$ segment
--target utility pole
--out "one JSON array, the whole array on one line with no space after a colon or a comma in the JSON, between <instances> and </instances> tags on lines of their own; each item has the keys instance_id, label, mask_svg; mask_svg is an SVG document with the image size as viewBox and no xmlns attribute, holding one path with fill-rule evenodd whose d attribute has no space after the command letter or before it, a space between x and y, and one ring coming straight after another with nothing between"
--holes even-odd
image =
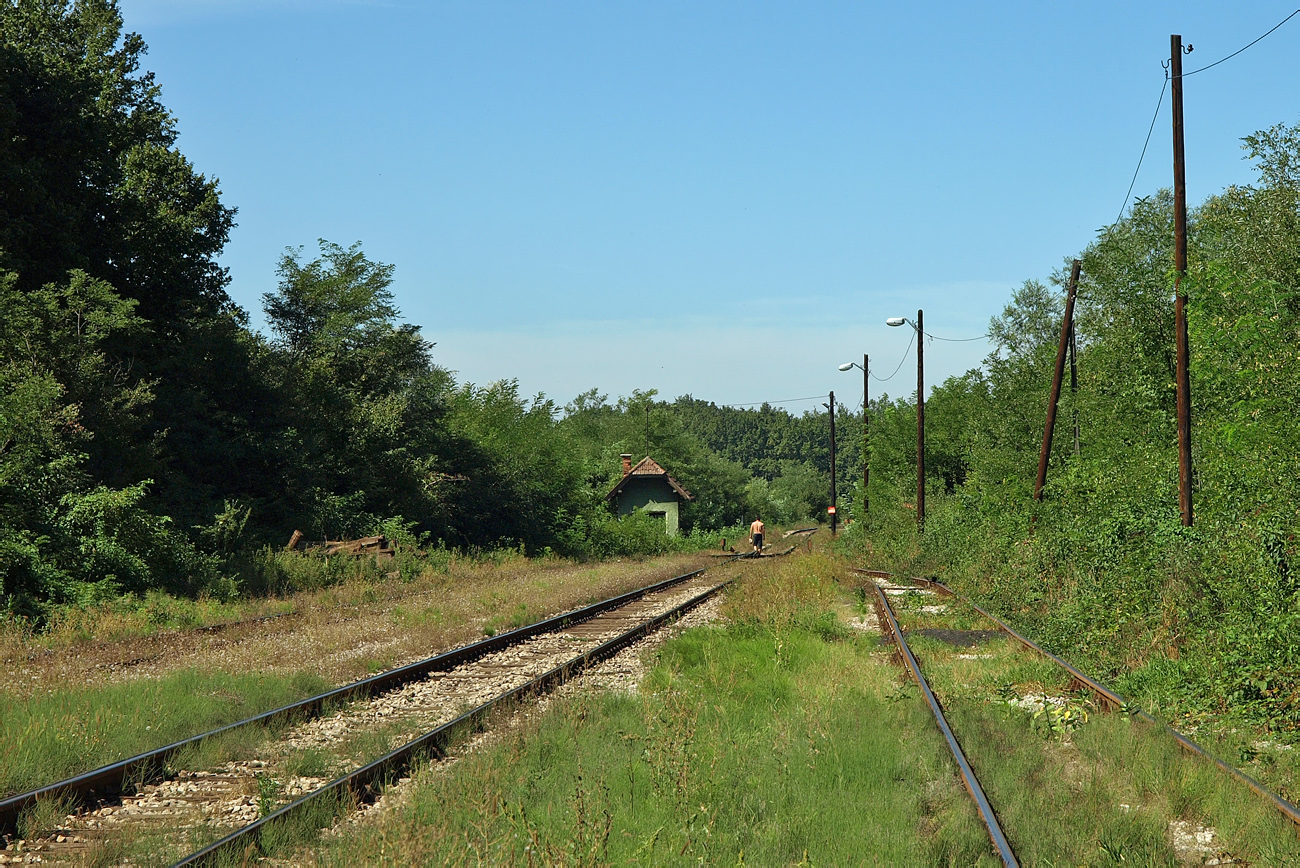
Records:
<instances>
[{"instance_id":1,"label":"utility pole","mask_svg":"<svg viewBox=\"0 0 1300 868\"><path fill-rule=\"evenodd\" d=\"M918 310L916 323L917 339L917 516L918 532L924 532L925 514L924 412L924 349L923 310Z\"/></svg>"},{"instance_id":2,"label":"utility pole","mask_svg":"<svg viewBox=\"0 0 1300 868\"><path fill-rule=\"evenodd\" d=\"M1171 35L1171 58L1174 177L1175 257L1175 297L1177 423L1179 466L1179 501L1183 527L1193 526L1190 386L1188 333L1186 315L1186 297L1182 282L1187 269L1187 227L1184 140L1182 63L1183 48L1180 35Z\"/></svg>"},{"instance_id":3,"label":"utility pole","mask_svg":"<svg viewBox=\"0 0 1300 868\"><path fill-rule=\"evenodd\" d=\"M1078 387L1076 359L1077 344L1074 323L1071 318L1069 358L1072 397L1077 395ZM1079 419L1077 402L1072 407L1074 443L1074 453L1077 458L1081 453Z\"/></svg>"},{"instance_id":4,"label":"utility pole","mask_svg":"<svg viewBox=\"0 0 1300 868\"><path fill-rule=\"evenodd\" d=\"M1068 285L1062 325L1055 365L1043 438L1041 447L1036 480L1033 497L1034 501L1041 501L1043 488L1045 484L1064 370L1066 356L1073 327L1073 312L1079 275L1081 270L1081 260L1074 259Z\"/></svg>"},{"instance_id":5,"label":"utility pole","mask_svg":"<svg viewBox=\"0 0 1300 868\"><path fill-rule=\"evenodd\" d=\"M829 404L827 404L829 415L830 441L830 498L831 502L830 515L830 520L832 536L836 535L837 527L837 510L836 456L835 433L835 401L834 394L832 390L829 394Z\"/></svg>"},{"instance_id":6,"label":"utility pole","mask_svg":"<svg viewBox=\"0 0 1300 868\"><path fill-rule=\"evenodd\" d=\"M869 403L869 356L864 353L862 368L863 372L864 393L863 398L863 483L864 487L863 516L864 522L869 512L869 474L870 452L869 419L870 408Z\"/></svg>"}]
</instances>

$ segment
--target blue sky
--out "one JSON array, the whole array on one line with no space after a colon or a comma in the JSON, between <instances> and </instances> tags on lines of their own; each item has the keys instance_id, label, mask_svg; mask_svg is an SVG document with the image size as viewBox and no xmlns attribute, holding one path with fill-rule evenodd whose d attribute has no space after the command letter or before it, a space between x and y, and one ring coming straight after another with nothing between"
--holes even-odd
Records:
<instances>
[{"instance_id":1,"label":"blue sky","mask_svg":"<svg viewBox=\"0 0 1300 868\"><path fill-rule=\"evenodd\" d=\"M832 389L849 404L861 398L860 376L837 373L838 363L871 353L873 370L886 377L903 358L908 335L883 320L925 308L928 332L958 338L979 335L1023 279L1045 279L1119 213L1161 89L1171 32L1196 46L1187 70L1236 51L1293 11L1295 2L872 3L356 2L273 0L121 0L127 27L144 35L165 103L179 119L181 149L240 212L222 262L232 271L231 295L260 322L260 295L275 288L275 265L287 246L361 242L370 258L396 264L395 296L407 320L421 325L439 363L475 384L516 377L524 393L544 392L561 404L592 386L613 397L641 388L734 404L810 396ZM1276 123L1300 121L1299 15L1259 45L1185 84L1189 203L1254 178L1239 137ZM978 341L927 345L927 381L932 384L977 364L990 348ZM1167 97L1133 195L1172 183ZM872 393L911 394L911 362Z\"/></svg>"}]
</instances>

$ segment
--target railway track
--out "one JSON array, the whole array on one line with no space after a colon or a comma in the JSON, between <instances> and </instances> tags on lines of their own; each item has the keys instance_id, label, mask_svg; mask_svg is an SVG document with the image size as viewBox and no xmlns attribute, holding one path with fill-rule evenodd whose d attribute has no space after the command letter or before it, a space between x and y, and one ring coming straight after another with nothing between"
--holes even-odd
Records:
<instances>
[{"instance_id":1,"label":"railway track","mask_svg":"<svg viewBox=\"0 0 1300 868\"><path fill-rule=\"evenodd\" d=\"M75 863L106 852L115 840L151 841L179 852L193 852L175 864L205 864L224 854L256 848L261 834L332 799L344 805L367 800L421 757L441 757L454 739L481 726L495 710L555 687L628 646L701 603L730 583L697 570L315 696L159 749L0 801L0 827L6 845L0 852L7 862ZM244 729L288 718L297 721L277 740L262 747L257 758L230 761L213 768L171 768L206 744ZM20 817L50 800L83 806L37 840L14 840Z\"/></svg>"},{"instance_id":2,"label":"railway track","mask_svg":"<svg viewBox=\"0 0 1300 868\"><path fill-rule=\"evenodd\" d=\"M976 604L967 597L937 581L919 578L910 580L908 585L895 584L890 573L876 570L854 569L871 578L881 623L889 633L905 666L917 683L950 747L962 778L988 831L994 849L1005 865L1018 865L1016 855L1003 832L996 815L945 717L943 708L931 689L899 625L889 599L890 595L919 590L959 600L995 626L997 631L1044 658L1069 675L1071 684L1092 694L1100 705L1111 711L1123 711L1151 725L1161 728L1187 752L1207 760L1263 798L1294 824L1300 825L1300 808L1267 788L1263 784L1213 755L1182 733L1153 717L1067 662L1020 634L1004 621Z\"/></svg>"},{"instance_id":3,"label":"railway track","mask_svg":"<svg viewBox=\"0 0 1300 868\"><path fill-rule=\"evenodd\" d=\"M979 781L946 719L939 701L931 689L918 662L907 644L884 589L877 582L873 582L877 597L880 621L895 643L906 667L918 685L954 758L963 782L974 803L997 854L1006 866L1018 866L1018 862L995 813Z\"/></svg>"}]
</instances>

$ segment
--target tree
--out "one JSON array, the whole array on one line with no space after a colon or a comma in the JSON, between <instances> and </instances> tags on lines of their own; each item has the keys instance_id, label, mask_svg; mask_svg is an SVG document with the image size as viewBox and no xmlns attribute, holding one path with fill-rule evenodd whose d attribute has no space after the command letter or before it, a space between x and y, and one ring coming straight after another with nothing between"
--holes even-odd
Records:
<instances>
[{"instance_id":1,"label":"tree","mask_svg":"<svg viewBox=\"0 0 1300 868\"><path fill-rule=\"evenodd\" d=\"M226 272L215 262L233 225L234 210L221 205L216 181L205 178L175 149L176 123L159 100L160 90L151 73L139 71L146 45L138 34L122 32L122 17L114 0L21 0L0 5L0 180L0 265L18 275L19 287L29 291L62 279L74 268L111 283L122 296L139 302L141 316L163 326L229 308Z\"/></svg>"},{"instance_id":2,"label":"tree","mask_svg":"<svg viewBox=\"0 0 1300 868\"><path fill-rule=\"evenodd\" d=\"M130 380L104 350L118 333L140 327L134 302L119 298L107 284L74 270L68 283L22 292L14 275L0 275L0 306L7 314L0 322L0 595L11 612L33 616L45 601L82 601L121 592L161 588L190 592L201 590L212 576L211 567L171 525L171 520L143 508L148 479L120 489L96 484L85 468L96 433L84 423L93 419L102 431L130 425L151 398L147 386Z\"/></svg>"},{"instance_id":3,"label":"tree","mask_svg":"<svg viewBox=\"0 0 1300 868\"><path fill-rule=\"evenodd\" d=\"M222 204L217 180L200 174L176 147L177 123L160 101L160 89L152 74L140 69L146 46L139 34L126 32L115 0L15 0L0 5L0 268L16 275L16 288L29 294L66 281L73 270L105 283L123 300L135 303L142 327L117 331L103 349L138 383L147 383L157 398L132 426L101 425L104 420L87 417L86 425L99 425L87 451L86 471L104 484L121 487L150 476L159 481L148 498L156 509L205 521L222 499L217 489L259 462L258 406L263 399L243 316L226 295L228 274L216 261L234 224L235 210Z\"/></svg>"},{"instance_id":4,"label":"tree","mask_svg":"<svg viewBox=\"0 0 1300 868\"><path fill-rule=\"evenodd\" d=\"M278 291L264 295L264 308L273 331L267 375L276 394L274 446L288 501L274 507L288 526L326 521L320 533L357 534L369 531L379 519L400 514L427 525L434 509L428 489L437 472L431 462L446 443L441 421L451 377L431 364L428 343L415 325L399 323L391 291L394 267L368 260L357 243L346 249L321 239L319 257L303 263L301 249L289 249L280 262Z\"/></svg>"}]
</instances>

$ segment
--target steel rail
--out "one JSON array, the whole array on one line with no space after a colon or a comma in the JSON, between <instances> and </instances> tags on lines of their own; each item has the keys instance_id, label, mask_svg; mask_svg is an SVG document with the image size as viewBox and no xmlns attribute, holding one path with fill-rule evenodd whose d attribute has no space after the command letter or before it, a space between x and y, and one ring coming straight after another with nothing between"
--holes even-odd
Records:
<instances>
[{"instance_id":1,"label":"steel rail","mask_svg":"<svg viewBox=\"0 0 1300 868\"><path fill-rule=\"evenodd\" d=\"M319 716L328 704L387 692L438 671L445 671L542 634L555 631L589 619L641 597L676 585L701 575L705 570L700 569L646 586L614 597L464 646L229 724L39 788L0 800L0 837L15 832L22 812L42 800L58 797L81 801L97 793L117 794L130 782L141 782L162 777L167 760L181 750L242 727L267 722L282 716L310 718Z\"/></svg>"},{"instance_id":2,"label":"steel rail","mask_svg":"<svg viewBox=\"0 0 1300 868\"><path fill-rule=\"evenodd\" d=\"M477 726L497 707L545 692L570 680L591 665L609 658L670 620L687 612L735 581L727 580L694 596L688 600L518 687L511 689L360 768L331 782L264 817L189 855L173 864L173 868L208 864L240 847L261 846L253 837L270 824L284 819L316 799L332 794L349 794L359 797L375 795L384 783L401 775L423 755L439 759L445 757L448 746L458 733Z\"/></svg>"},{"instance_id":3,"label":"steel rail","mask_svg":"<svg viewBox=\"0 0 1300 868\"><path fill-rule=\"evenodd\" d=\"M887 627L906 664L930 707L939 728L944 736L953 755L964 783L976 806L994 847L1005 866L1019 866L1016 857L1000 826L995 813L960 745L947 722L940 703L928 684L914 655L904 639L886 595L881 587L873 582L881 612L885 617Z\"/></svg>"},{"instance_id":4,"label":"steel rail","mask_svg":"<svg viewBox=\"0 0 1300 868\"><path fill-rule=\"evenodd\" d=\"M1167 723L1159 720L1133 704L1117 693L1088 676L1066 661L1021 634L1000 618L981 607L966 596L935 580L916 578L916 582L961 600L1023 645L1056 663L1114 710L1124 710L1150 724L1161 727L1185 750L1211 762L1268 801L1288 819L1300 827L1300 807L1271 790L1258 780L1220 759ZM885 577L878 571L854 569L859 572Z\"/></svg>"}]
</instances>

